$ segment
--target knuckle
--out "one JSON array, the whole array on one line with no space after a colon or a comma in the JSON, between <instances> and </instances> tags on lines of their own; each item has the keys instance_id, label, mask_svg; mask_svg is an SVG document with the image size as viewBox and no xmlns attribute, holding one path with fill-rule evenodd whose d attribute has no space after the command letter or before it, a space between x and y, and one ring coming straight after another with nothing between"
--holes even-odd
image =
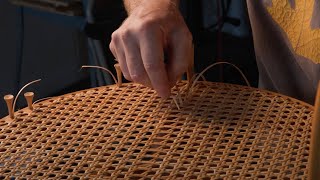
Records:
<instances>
[{"instance_id":1,"label":"knuckle","mask_svg":"<svg viewBox=\"0 0 320 180\"><path fill-rule=\"evenodd\" d=\"M109 44L109 48L112 53L113 53L114 49L114 46L112 40Z\"/></svg>"},{"instance_id":2,"label":"knuckle","mask_svg":"<svg viewBox=\"0 0 320 180\"><path fill-rule=\"evenodd\" d=\"M158 65L155 63L145 63L145 65L144 65L147 72L150 72L155 71L159 69L159 65Z\"/></svg>"},{"instance_id":3,"label":"knuckle","mask_svg":"<svg viewBox=\"0 0 320 180\"><path fill-rule=\"evenodd\" d=\"M125 40L125 41L130 39L131 38L131 34L132 34L130 30L126 29L127 30L123 30L121 33L121 39Z\"/></svg>"},{"instance_id":4,"label":"knuckle","mask_svg":"<svg viewBox=\"0 0 320 180\"><path fill-rule=\"evenodd\" d=\"M115 50L116 47L115 47L113 42L111 41L109 45L109 49L111 53L112 53L115 58L116 62L117 60L116 48Z\"/></svg>"},{"instance_id":5,"label":"knuckle","mask_svg":"<svg viewBox=\"0 0 320 180\"><path fill-rule=\"evenodd\" d=\"M113 42L117 42L119 38L118 31L114 31L111 36L111 38Z\"/></svg>"},{"instance_id":6,"label":"knuckle","mask_svg":"<svg viewBox=\"0 0 320 180\"><path fill-rule=\"evenodd\" d=\"M135 82L141 83L144 82L145 76L145 74L140 72L135 72L130 74L132 80Z\"/></svg>"}]
</instances>

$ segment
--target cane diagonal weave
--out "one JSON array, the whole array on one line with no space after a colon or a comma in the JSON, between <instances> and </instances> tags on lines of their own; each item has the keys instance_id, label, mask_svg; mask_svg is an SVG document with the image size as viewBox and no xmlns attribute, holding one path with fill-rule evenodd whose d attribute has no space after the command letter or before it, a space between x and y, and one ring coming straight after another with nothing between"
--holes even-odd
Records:
<instances>
[{"instance_id":1,"label":"cane diagonal weave","mask_svg":"<svg viewBox=\"0 0 320 180\"><path fill-rule=\"evenodd\" d=\"M136 84L123 84L121 88L113 85L77 92L54 98L34 105L34 111L30 113L25 109L18 111L15 120L11 123L6 123L3 118L0 122L0 179L16 178L23 179L156 179L306 179L308 172L308 161L311 129L310 125L314 108L300 101L281 95L257 89L234 85L208 82L198 82L190 96L186 98L183 92L186 82L179 83L182 88L182 98L186 100L179 111L172 99L161 100L154 91Z\"/></svg>"}]
</instances>

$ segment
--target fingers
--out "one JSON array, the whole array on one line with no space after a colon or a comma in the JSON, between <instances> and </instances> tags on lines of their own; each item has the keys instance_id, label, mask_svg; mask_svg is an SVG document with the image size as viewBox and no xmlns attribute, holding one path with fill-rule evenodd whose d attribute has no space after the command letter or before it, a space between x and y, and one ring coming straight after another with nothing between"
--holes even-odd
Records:
<instances>
[{"instance_id":1,"label":"fingers","mask_svg":"<svg viewBox=\"0 0 320 180\"><path fill-rule=\"evenodd\" d=\"M131 14L118 30L113 33L110 48L112 52L119 62L121 68L126 79L154 88L162 98L167 98L170 94L170 89L187 69L192 45L192 40L190 32L188 30L178 9L172 8L171 12L163 11L159 11L159 6L150 6L146 2L145 7L141 6L135 12ZM168 50L169 59L166 65L164 61L164 49ZM165 4L162 8L166 9L169 8Z\"/></svg>"},{"instance_id":2,"label":"fingers","mask_svg":"<svg viewBox=\"0 0 320 180\"><path fill-rule=\"evenodd\" d=\"M132 79L129 72L126 60L124 49L122 48L123 46L123 44L121 40L118 36L117 33L119 32L115 31L112 35L112 39L109 45L109 47L114 56L119 63L122 72L124 76L127 80L132 81Z\"/></svg>"},{"instance_id":3,"label":"fingers","mask_svg":"<svg viewBox=\"0 0 320 180\"><path fill-rule=\"evenodd\" d=\"M167 39L168 45L169 60L167 65L164 64L164 39L164 35L162 31L158 29L153 29L149 27L147 30L141 29L140 28L139 35L129 31L115 32L112 38L112 42L110 44L110 49L119 62L121 68L126 79L136 82L155 89L161 97L165 98L170 95L170 88L173 87L187 69L192 50L192 37L190 33L187 29L181 29L171 34Z\"/></svg>"},{"instance_id":4,"label":"fingers","mask_svg":"<svg viewBox=\"0 0 320 180\"><path fill-rule=\"evenodd\" d=\"M157 91L159 96L163 98L167 98L170 94L170 90L168 78L167 73L164 62L163 41L163 36L160 30L158 28L157 30L151 31L146 31L140 32L144 34L141 38L140 43L142 61L145 69L151 82L153 88Z\"/></svg>"},{"instance_id":5,"label":"fingers","mask_svg":"<svg viewBox=\"0 0 320 180\"><path fill-rule=\"evenodd\" d=\"M152 88L152 86L142 60L140 50L139 43L134 36L130 31L126 31L122 36L123 45L125 53L126 59L127 64L129 72L131 78L134 82L142 84L148 87Z\"/></svg>"},{"instance_id":6,"label":"fingers","mask_svg":"<svg viewBox=\"0 0 320 180\"><path fill-rule=\"evenodd\" d=\"M190 62L189 61L192 55L192 49L193 47L192 42L192 38L191 34L188 30L184 29L180 31L173 34L172 35L170 39L171 39L169 43L170 49L168 53L169 53L169 60L167 68L168 75L170 87L173 87L179 79L181 79L182 75L187 71L188 66Z\"/></svg>"}]
</instances>

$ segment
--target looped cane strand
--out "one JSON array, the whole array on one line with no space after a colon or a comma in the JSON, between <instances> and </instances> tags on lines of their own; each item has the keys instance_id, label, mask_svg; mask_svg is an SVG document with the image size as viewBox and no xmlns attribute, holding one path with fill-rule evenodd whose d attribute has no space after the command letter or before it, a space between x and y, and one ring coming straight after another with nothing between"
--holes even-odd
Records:
<instances>
[{"instance_id":1,"label":"looped cane strand","mask_svg":"<svg viewBox=\"0 0 320 180\"><path fill-rule=\"evenodd\" d=\"M13 107L13 112L15 112L15 108L17 100L22 91L29 86L42 80L40 79L36 80L35 80L26 84L26 85L21 88L14 100Z\"/></svg>"},{"instance_id":2,"label":"looped cane strand","mask_svg":"<svg viewBox=\"0 0 320 180\"><path fill-rule=\"evenodd\" d=\"M225 64L230 65L236 69L241 75L245 81L247 85L247 86L251 87L251 86L248 80L244 74L241 70L240 68L239 68L235 65L231 63L227 62L218 62L213 64L212 64L206 68L201 72L199 74L193 82L193 83L190 89L194 88L194 87L196 83L203 74L207 71L213 67L214 67L221 64Z\"/></svg>"},{"instance_id":3,"label":"looped cane strand","mask_svg":"<svg viewBox=\"0 0 320 180\"><path fill-rule=\"evenodd\" d=\"M84 68L92 68L101 69L109 73L112 77L115 83L118 84L118 82L116 78L112 72L106 68L99 66L93 66L85 65L81 67L81 69Z\"/></svg>"}]
</instances>

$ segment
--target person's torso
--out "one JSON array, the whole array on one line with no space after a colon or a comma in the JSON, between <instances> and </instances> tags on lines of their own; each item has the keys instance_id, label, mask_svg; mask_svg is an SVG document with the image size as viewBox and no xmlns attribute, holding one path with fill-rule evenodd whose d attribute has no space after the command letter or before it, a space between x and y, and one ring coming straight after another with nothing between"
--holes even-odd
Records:
<instances>
[{"instance_id":1,"label":"person's torso","mask_svg":"<svg viewBox=\"0 0 320 180\"><path fill-rule=\"evenodd\" d=\"M260 87L279 92L308 102L313 104L317 86L320 79L320 7L320 0L273 0L255 1L247 0L248 8L253 35L256 55L260 76L259 83Z\"/></svg>"},{"instance_id":2,"label":"person's torso","mask_svg":"<svg viewBox=\"0 0 320 180\"><path fill-rule=\"evenodd\" d=\"M254 43L255 54L259 72L259 87L290 96L313 104L317 85L320 79L320 0L247 0L247 6L244 0L203 0L201 1L202 27L215 30L219 15L218 10L222 15L223 8L230 3L226 13L228 17L239 19L241 21L240 25L235 26L227 22L223 24L222 31L231 35L241 37L250 36L250 26L251 26ZM249 14L250 23L246 23L247 13ZM247 51L247 49L242 50Z\"/></svg>"}]
</instances>

